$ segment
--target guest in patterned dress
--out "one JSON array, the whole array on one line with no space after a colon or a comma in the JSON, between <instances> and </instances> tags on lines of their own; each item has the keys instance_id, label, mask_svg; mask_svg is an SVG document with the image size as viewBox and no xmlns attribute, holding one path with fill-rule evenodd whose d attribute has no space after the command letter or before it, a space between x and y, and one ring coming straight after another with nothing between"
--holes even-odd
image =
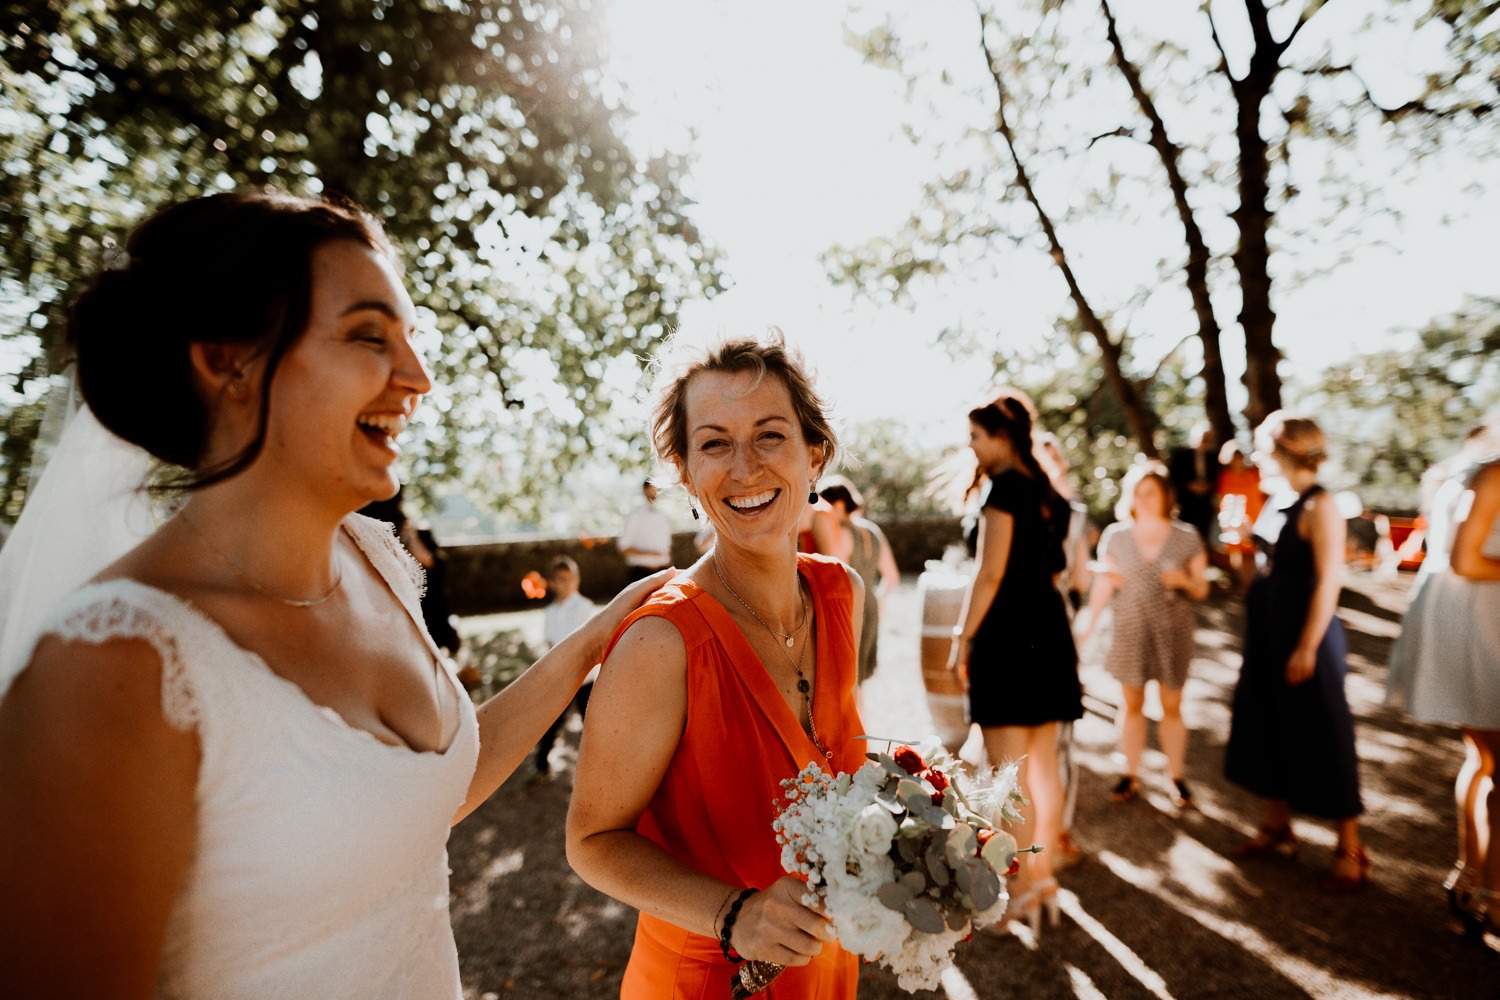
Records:
<instances>
[{"instance_id":1,"label":"guest in patterned dress","mask_svg":"<svg viewBox=\"0 0 1500 1000\"><path fill-rule=\"evenodd\" d=\"M1114 599L1113 629L1105 667L1121 684L1120 740L1126 768L1111 794L1115 802L1128 802L1139 793L1139 767L1148 734L1144 710L1147 682L1157 681L1162 711L1158 732L1179 807L1191 804L1191 792L1183 777L1188 735L1181 711L1182 694L1194 648L1194 602L1208 596L1207 554L1196 529L1172 517L1173 489L1165 467L1156 462L1133 466L1122 481L1116 522L1105 529L1099 544L1100 564L1079 638L1080 646L1087 640L1105 607Z\"/></svg>"}]
</instances>

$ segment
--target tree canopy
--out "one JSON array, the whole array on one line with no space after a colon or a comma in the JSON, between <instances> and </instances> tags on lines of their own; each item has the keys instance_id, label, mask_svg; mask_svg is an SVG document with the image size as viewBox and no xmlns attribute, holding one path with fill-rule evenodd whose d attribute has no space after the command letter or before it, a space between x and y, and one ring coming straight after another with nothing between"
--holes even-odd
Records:
<instances>
[{"instance_id":1,"label":"tree canopy","mask_svg":"<svg viewBox=\"0 0 1500 1000\"><path fill-rule=\"evenodd\" d=\"M505 503L523 517L545 505L562 472L588 453L646 468L645 431L600 433L613 399L638 389L640 361L672 324L681 302L719 289L716 256L699 240L680 182L687 165L677 154L629 148L627 96L610 77L597 3L590 0L142 0L120 3L62 0L0 5L0 295L0 364L13 383L5 407L2 515L13 517L25 495L27 461L47 375L62 359L60 340L66 302L108 244L149 211L171 200L244 184L351 197L379 214L405 259L410 292L424 318L424 346L438 386L413 423L410 477L419 496L461 483L476 498Z\"/></svg>"},{"instance_id":2,"label":"tree canopy","mask_svg":"<svg viewBox=\"0 0 1500 1000\"><path fill-rule=\"evenodd\" d=\"M1492 408L1500 405L1500 299L1476 299L1453 315L1433 321L1402 347L1361 353L1333 367L1310 385L1291 387L1300 404L1316 414L1331 438L1332 477L1356 489L1367 507L1410 513L1421 505L1417 484L1426 470L1457 452L1467 432Z\"/></svg>"},{"instance_id":3,"label":"tree canopy","mask_svg":"<svg viewBox=\"0 0 1500 1000\"><path fill-rule=\"evenodd\" d=\"M1153 455L1165 443L1150 389L1162 363L1139 348L1148 333L1193 350L1196 398L1221 441L1235 434L1222 342L1227 330L1244 342L1245 422L1252 426L1283 402L1275 324L1280 293L1343 262L1394 209L1389 187L1440 165L1444 153L1474 161L1495 146L1500 67L1493 3L1398 0L1247 0L1240 4L1151 0L954 0L920 7L869 2L850 23L850 38L868 60L903 75L911 106L909 136L931 154L935 172L903 230L858 247L835 247L825 259L831 273L876 297L934 288L959 274L995 273L1027 253L1049 262L1067 312L1059 326L1081 332L1138 450ZM1416 51L1412 64L1391 69L1392 51ZM989 323L1004 326L1002 297Z\"/></svg>"}]
</instances>

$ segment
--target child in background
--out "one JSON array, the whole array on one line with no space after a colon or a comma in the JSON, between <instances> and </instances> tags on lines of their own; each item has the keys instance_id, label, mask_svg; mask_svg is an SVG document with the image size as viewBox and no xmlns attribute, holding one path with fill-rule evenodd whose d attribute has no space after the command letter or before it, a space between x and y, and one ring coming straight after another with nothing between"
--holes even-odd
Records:
<instances>
[{"instance_id":1,"label":"child in background","mask_svg":"<svg viewBox=\"0 0 1500 1000\"><path fill-rule=\"evenodd\" d=\"M559 556L550 565L547 576L547 585L554 598L544 610L544 645L549 650L595 613L596 606L579 592L581 577L577 563L569 556ZM534 752L533 773L534 778L544 778L550 774L548 757L569 714L566 708L543 735ZM572 705L583 717L599 668L597 664L588 675L573 699Z\"/></svg>"}]
</instances>

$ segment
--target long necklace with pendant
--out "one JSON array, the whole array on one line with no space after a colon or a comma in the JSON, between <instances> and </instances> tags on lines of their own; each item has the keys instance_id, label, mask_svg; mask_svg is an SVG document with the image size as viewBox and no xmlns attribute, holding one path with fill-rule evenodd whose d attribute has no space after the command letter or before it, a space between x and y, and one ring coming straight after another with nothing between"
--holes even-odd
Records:
<instances>
[{"instance_id":1,"label":"long necklace with pendant","mask_svg":"<svg viewBox=\"0 0 1500 1000\"><path fill-rule=\"evenodd\" d=\"M789 650L793 645L797 636L808 627L812 617L806 598L799 583L799 593L802 603L802 624L790 635L774 629L740 596L728 582L721 570L715 553L712 561L718 578L727 591L742 605L751 616L776 638L784 639L786 647L783 652L798 677L797 690L801 693L809 722L811 740L828 761L832 761L833 755L823 743L817 731L812 708L811 685L802 669L807 649L813 639L804 643L797 659L793 660Z\"/></svg>"}]
</instances>

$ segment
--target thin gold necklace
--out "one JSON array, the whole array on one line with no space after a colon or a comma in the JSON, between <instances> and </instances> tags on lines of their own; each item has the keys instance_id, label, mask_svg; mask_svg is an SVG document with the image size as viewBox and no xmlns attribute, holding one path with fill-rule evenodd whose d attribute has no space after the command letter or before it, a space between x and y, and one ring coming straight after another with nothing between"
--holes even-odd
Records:
<instances>
[{"instance_id":1,"label":"thin gold necklace","mask_svg":"<svg viewBox=\"0 0 1500 1000\"><path fill-rule=\"evenodd\" d=\"M796 638L806 628L809 618L806 596L802 593L799 581L799 596L802 602L802 622L794 632L790 634L781 632L768 624L728 583L721 571L715 551L713 562L716 573L720 581L729 592L761 625L774 635L785 642L785 646L789 649L794 646Z\"/></svg>"},{"instance_id":2,"label":"thin gold necklace","mask_svg":"<svg viewBox=\"0 0 1500 1000\"><path fill-rule=\"evenodd\" d=\"M808 647L812 641L810 637L794 662L788 650L781 650L798 677L797 689L802 696L808 719L811 741L827 760L832 761L833 755L823 743L816 727L811 698L811 685L802 669ZM773 636L785 639L787 648L792 647L795 636L808 627L812 617L799 577L798 589L802 604L802 625L790 636L772 628L730 585L720 569L716 550L712 559L717 577L728 592Z\"/></svg>"},{"instance_id":3,"label":"thin gold necklace","mask_svg":"<svg viewBox=\"0 0 1500 1000\"><path fill-rule=\"evenodd\" d=\"M270 591L261 585L251 576L226 552L214 545L183 511L178 516L205 548L220 559L243 581L257 593L288 606L300 608L309 608L321 605L334 596L342 587L343 573L341 565L337 577L328 591L320 596L305 600L288 598Z\"/></svg>"}]
</instances>

